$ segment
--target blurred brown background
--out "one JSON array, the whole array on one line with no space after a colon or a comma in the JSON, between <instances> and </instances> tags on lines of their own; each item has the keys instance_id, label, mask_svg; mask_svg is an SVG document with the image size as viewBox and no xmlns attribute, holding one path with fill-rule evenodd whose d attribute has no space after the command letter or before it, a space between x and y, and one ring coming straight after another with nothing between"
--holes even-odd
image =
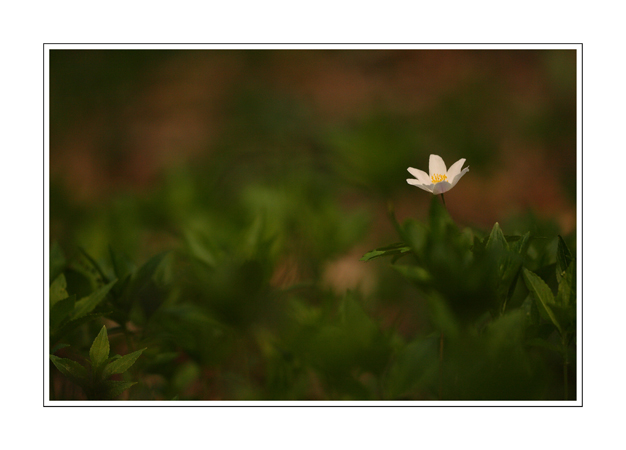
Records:
<instances>
[{"instance_id":1,"label":"blurred brown background","mask_svg":"<svg viewBox=\"0 0 626 450\"><path fill-rule=\"evenodd\" d=\"M200 155L208 155L225 132L230 116L237 113L232 101L241 91L261 89L296 102L318 127L344 127L383 111L391 116L431 118L433 123L422 123L415 129L432 131L425 153L416 153L412 166L427 170L427 153L439 153L448 165L463 156L472 170L450 196L449 209L459 221L487 225L512 212L531 206L539 213L556 217L566 234L575 228L575 113L575 51L475 50L433 50L307 51L301 50L199 51L67 51L53 50L51 60L51 176L61 181L76 200L91 202L119 189L148 189L156 183L163 168L177 161L191 162ZM425 195L405 185L400 203L422 201ZM471 145L491 147L472 158ZM448 123L436 123L434 117L448 114ZM453 147L467 146L468 153ZM405 173L399 175L398 184L402 184ZM389 152L396 151L390 143Z\"/></svg>"}]
</instances>

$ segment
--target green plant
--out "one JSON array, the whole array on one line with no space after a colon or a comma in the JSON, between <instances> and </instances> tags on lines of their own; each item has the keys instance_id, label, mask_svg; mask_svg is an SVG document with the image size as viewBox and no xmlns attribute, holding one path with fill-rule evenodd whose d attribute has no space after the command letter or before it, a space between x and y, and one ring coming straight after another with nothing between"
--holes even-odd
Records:
<instances>
[{"instance_id":1,"label":"green plant","mask_svg":"<svg viewBox=\"0 0 626 450\"><path fill-rule=\"evenodd\" d=\"M56 368L71 381L82 388L88 400L113 400L137 382L127 381L110 380L112 375L125 373L146 349L142 349L123 356L117 355L109 357L110 348L106 326L103 326L100 332L93 342L89 351L89 358L85 366L73 360L66 358L61 358L51 354L50 359Z\"/></svg>"}]
</instances>

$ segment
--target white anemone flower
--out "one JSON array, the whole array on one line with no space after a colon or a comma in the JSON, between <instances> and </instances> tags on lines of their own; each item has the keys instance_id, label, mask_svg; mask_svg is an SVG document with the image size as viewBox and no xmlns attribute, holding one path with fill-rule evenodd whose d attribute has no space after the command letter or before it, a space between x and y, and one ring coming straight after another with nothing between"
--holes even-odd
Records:
<instances>
[{"instance_id":1,"label":"white anemone flower","mask_svg":"<svg viewBox=\"0 0 626 450\"><path fill-rule=\"evenodd\" d=\"M417 169L411 167L407 169L415 178L413 179L407 179L407 183L418 187L435 195L443 194L453 188L464 174L469 171L469 167L462 169L465 159L461 159L456 162L447 170L443 159L437 155L431 154L429 161L429 174Z\"/></svg>"}]
</instances>

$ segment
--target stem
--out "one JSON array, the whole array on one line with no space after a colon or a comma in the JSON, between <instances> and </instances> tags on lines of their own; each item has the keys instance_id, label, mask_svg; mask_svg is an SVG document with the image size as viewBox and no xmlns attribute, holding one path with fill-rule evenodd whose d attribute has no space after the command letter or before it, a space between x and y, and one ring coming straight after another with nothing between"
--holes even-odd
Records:
<instances>
[{"instance_id":1,"label":"stem","mask_svg":"<svg viewBox=\"0 0 626 450\"><path fill-rule=\"evenodd\" d=\"M444 205L445 207L446 205L444 195L442 192L441 197L442 201Z\"/></svg>"},{"instance_id":2,"label":"stem","mask_svg":"<svg viewBox=\"0 0 626 450\"><path fill-rule=\"evenodd\" d=\"M441 332L440 337L439 359L439 400L442 400L442 387L443 357L443 342L444 336L443 332Z\"/></svg>"}]
</instances>

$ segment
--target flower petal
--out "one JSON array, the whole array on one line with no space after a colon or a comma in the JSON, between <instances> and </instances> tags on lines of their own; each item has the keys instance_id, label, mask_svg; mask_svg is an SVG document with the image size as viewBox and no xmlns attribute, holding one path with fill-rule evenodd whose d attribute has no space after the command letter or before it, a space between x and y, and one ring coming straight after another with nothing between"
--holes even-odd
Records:
<instances>
[{"instance_id":1,"label":"flower petal","mask_svg":"<svg viewBox=\"0 0 626 450\"><path fill-rule=\"evenodd\" d=\"M442 158L437 155L431 154L429 161L429 175L431 179L434 174L444 175L447 173L445 164Z\"/></svg>"},{"instance_id":2,"label":"flower petal","mask_svg":"<svg viewBox=\"0 0 626 450\"><path fill-rule=\"evenodd\" d=\"M432 192L434 195L438 195L446 192L452 189L453 185L450 183L446 181L442 181L435 184L433 189Z\"/></svg>"},{"instance_id":3,"label":"flower petal","mask_svg":"<svg viewBox=\"0 0 626 450\"><path fill-rule=\"evenodd\" d=\"M406 170L412 175L423 184L431 184L431 181L429 175L425 173L426 172L410 167Z\"/></svg>"},{"instance_id":4,"label":"flower petal","mask_svg":"<svg viewBox=\"0 0 626 450\"><path fill-rule=\"evenodd\" d=\"M447 174L448 181L452 183L452 181L461 171L463 164L467 160L463 158L456 162L448 169Z\"/></svg>"},{"instance_id":5,"label":"flower petal","mask_svg":"<svg viewBox=\"0 0 626 450\"><path fill-rule=\"evenodd\" d=\"M407 183L418 187L428 192L432 192L433 188L433 184L424 184L419 181L420 180L414 179L407 179Z\"/></svg>"},{"instance_id":6,"label":"flower petal","mask_svg":"<svg viewBox=\"0 0 626 450\"><path fill-rule=\"evenodd\" d=\"M465 169L454 177L451 182L451 187L454 187L463 175L469 171L469 167L466 167Z\"/></svg>"}]
</instances>

